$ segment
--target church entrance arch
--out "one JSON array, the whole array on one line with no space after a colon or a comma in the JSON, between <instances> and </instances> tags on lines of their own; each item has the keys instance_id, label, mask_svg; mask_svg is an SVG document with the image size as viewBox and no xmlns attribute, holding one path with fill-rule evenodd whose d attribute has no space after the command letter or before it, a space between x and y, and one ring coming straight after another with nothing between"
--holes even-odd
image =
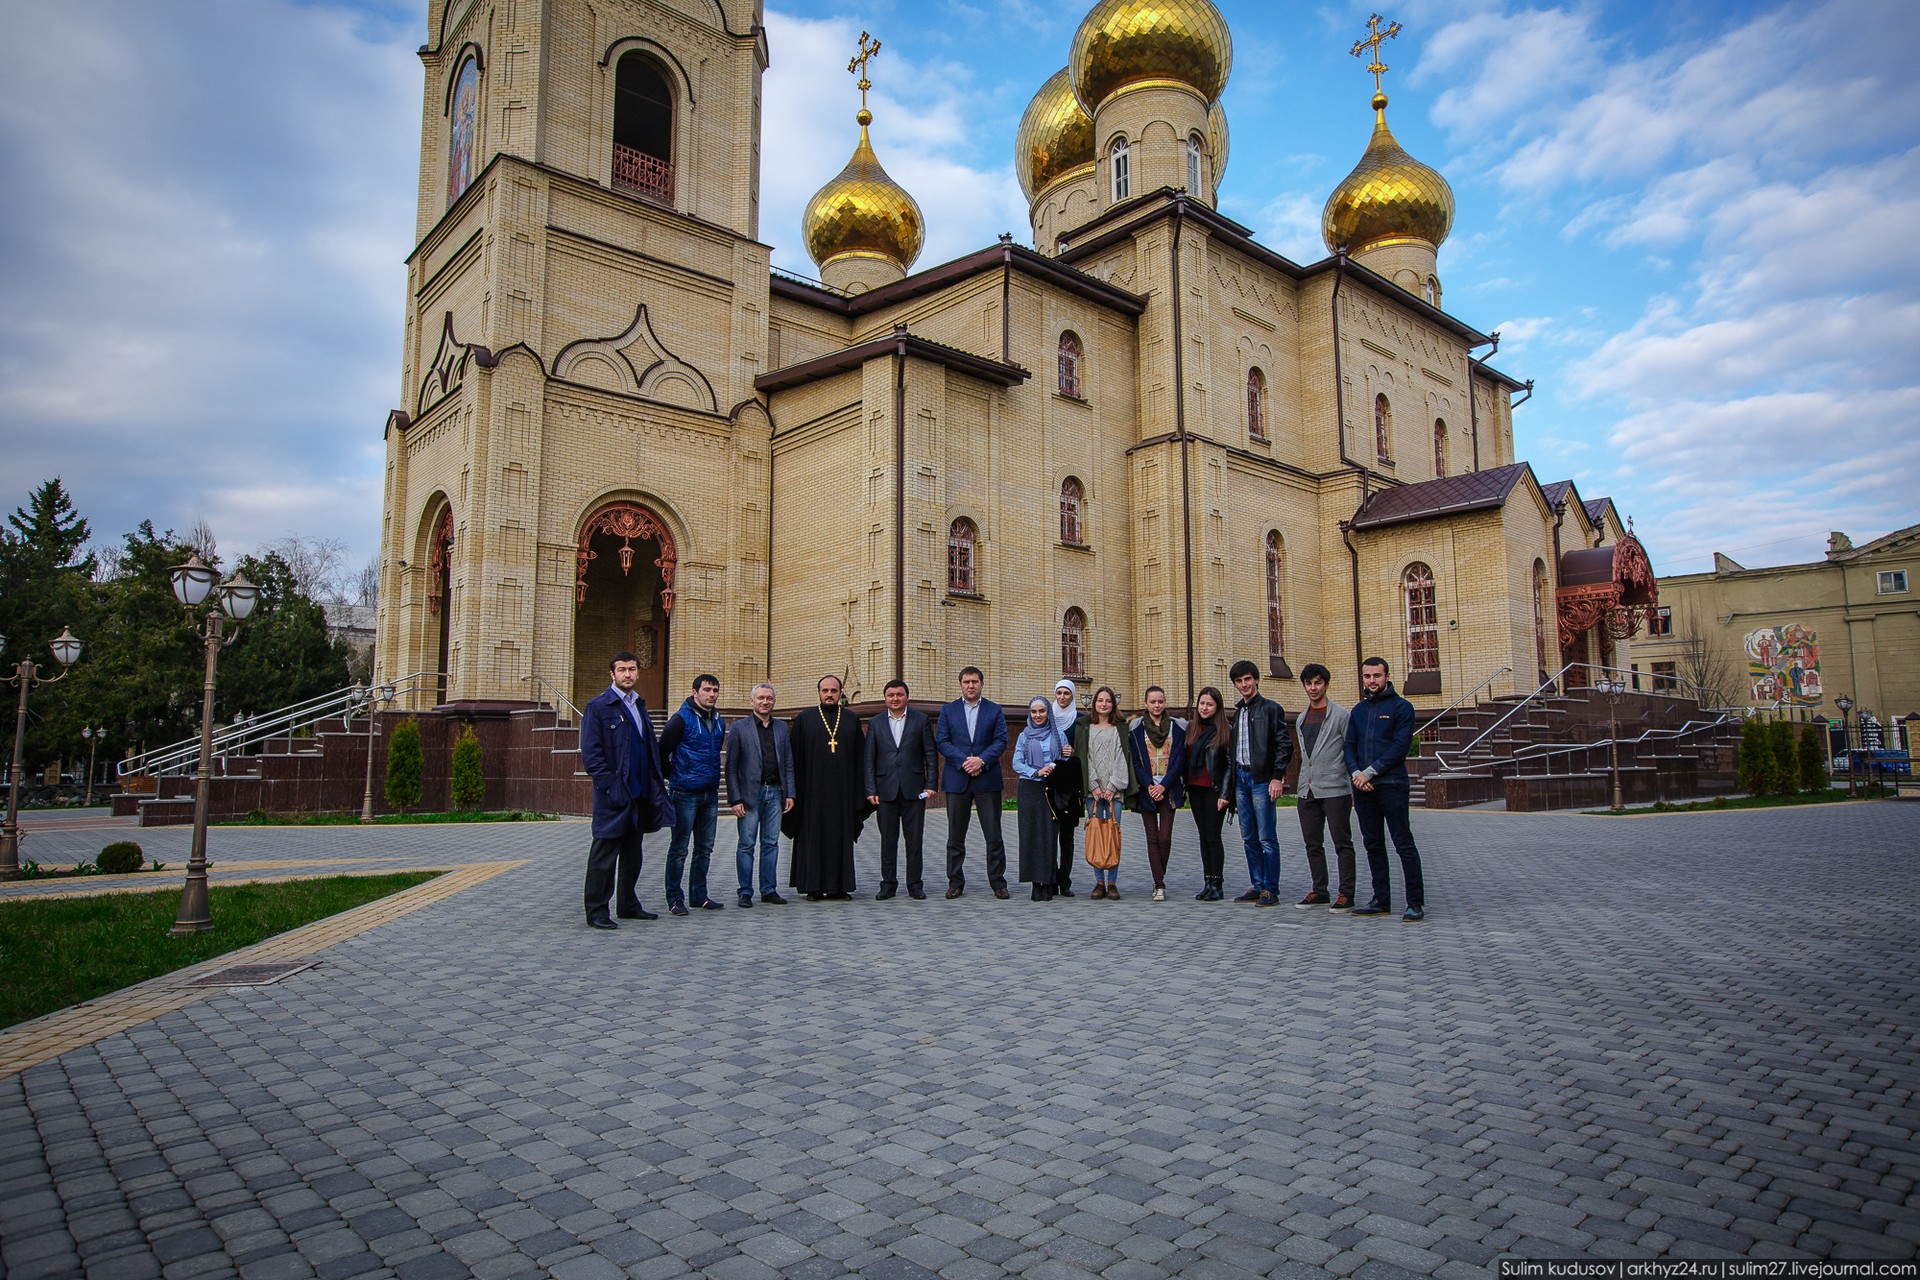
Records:
<instances>
[{"instance_id":1,"label":"church entrance arch","mask_svg":"<svg viewBox=\"0 0 1920 1280\"><path fill-rule=\"evenodd\" d=\"M666 708L670 616L673 604L677 549L670 528L657 513L634 501L613 501L598 508L587 518L578 541L574 641L574 701L579 707L608 687L608 662L614 653L628 649L640 659L638 692L656 713Z\"/></svg>"},{"instance_id":2,"label":"church entrance arch","mask_svg":"<svg viewBox=\"0 0 1920 1280\"><path fill-rule=\"evenodd\" d=\"M454 543L454 523L450 505L443 505L432 522L427 556L428 584L427 600L429 636L426 668L437 676L432 682L435 706L444 703L449 695L448 663L449 659L451 602L451 579Z\"/></svg>"}]
</instances>

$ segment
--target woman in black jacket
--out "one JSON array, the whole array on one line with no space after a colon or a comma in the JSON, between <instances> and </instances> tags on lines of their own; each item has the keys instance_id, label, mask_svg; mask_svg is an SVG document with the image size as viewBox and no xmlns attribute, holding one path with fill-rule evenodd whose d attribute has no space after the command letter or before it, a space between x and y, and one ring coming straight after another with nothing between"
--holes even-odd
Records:
<instances>
[{"instance_id":1,"label":"woman in black jacket","mask_svg":"<svg viewBox=\"0 0 1920 1280\"><path fill-rule=\"evenodd\" d=\"M1199 834L1205 886L1196 897L1199 901L1223 901L1224 851L1222 829L1227 814L1233 810L1235 789L1228 749L1229 734L1222 696L1215 687L1203 687L1196 700L1196 718L1187 733L1185 779L1187 800L1194 813Z\"/></svg>"}]
</instances>

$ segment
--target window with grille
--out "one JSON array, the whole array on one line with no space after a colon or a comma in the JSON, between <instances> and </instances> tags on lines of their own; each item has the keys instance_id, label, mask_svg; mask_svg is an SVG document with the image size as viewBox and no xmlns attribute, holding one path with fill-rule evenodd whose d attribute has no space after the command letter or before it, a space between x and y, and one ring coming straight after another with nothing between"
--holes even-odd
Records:
<instances>
[{"instance_id":1,"label":"window with grille","mask_svg":"<svg viewBox=\"0 0 1920 1280\"><path fill-rule=\"evenodd\" d=\"M1436 478L1445 478L1448 474L1447 426L1444 419L1435 419L1433 431L1434 469Z\"/></svg>"},{"instance_id":2,"label":"window with grille","mask_svg":"<svg viewBox=\"0 0 1920 1280\"><path fill-rule=\"evenodd\" d=\"M1408 637L1408 668L1410 672L1439 672L1437 609L1433 574L1427 565L1416 562L1407 569L1403 577Z\"/></svg>"},{"instance_id":3,"label":"window with grille","mask_svg":"<svg viewBox=\"0 0 1920 1280\"><path fill-rule=\"evenodd\" d=\"M1650 664L1653 690L1657 692L1669 692L1678 690L1677 663L1672 661L1655 661Z\"/></svg>"},{"instance_id":4,"label":"window with grille","mask_svg":"<svg viewBox=\"0 0 1920 1280\"><path fill-rule=\"evenodd\" d=\"M1374 421L1376 441L1376 456L1379 461L1386 462L1391 460L1391 412L1389 404L1384 394L1377 394L1374 403Z\"/></svg>"},{"instance_id":5,"label":"window with grille","mask_svg":"<svg viewBox=\"0 0 1920 1280\"><path fill-rule=\"evenodd\" d=\"M1078 607L1067 609L1063 617L1061 637L1061 660L1063 674L1071 677L1084 676L1086 668L1086 616Z\"/></svg>"},{"instance_id":6,"label":"window with grille","mask_svg":"<svg viewBox=\"0 0 1920 1280\"><path fill-rule=\"evenodd\" d=\"M976 560L977 532L972 521L963 517L954 520L950 526L949 546L948 591L965 594L977 594Z\"/></svg>"},{"instance_id":7,"label":"window with grille","mask_svg":"<svg viewBox=\"0 0 1920 1280\"><path fill-rule=\"evenodd\" d=\"M1247 426L1249 438L1254 441L1265 441L1267 437L1266 386L1263 372L1257 367L1249 370L1247 378Z\"/></svg>"},{"instance_id":8,"label":"window with grille","mask_svg":"<svg viewBox=\"0 0 1920 1280\"><path fill-rule=\"evenodd\" d=\"M1058 350L1058 389L1061 395L1082 399L1082 349L1078 336L1069 331L1060 336Z\"/></svg>"},{"instance_id":9,"label":"window with grille","mask_svg":"<svg viewBox=\"0 0 1920 1280\"><path fill-rule=\"evenodd\" d=\"M1284 565L1284 550L1282 540L1277 531L1269 531L1265 543L1265 590L1269 660L1269 670L1276 670L1283 664L1284 636L1283 589Z\"/></svg>"},{"instance_id":10,"label":"window with grille","mask_svg":"<svg viewBox=\"0 0 1920 1280\"><path fill-rule=\"evenodd\" d=\"M1069 545L1077 546L1084 545L1084 490L1080 481L1073 477L1068 477L1062 484L1060 495L1060 541Z\"/></svg>"}]
</instances>

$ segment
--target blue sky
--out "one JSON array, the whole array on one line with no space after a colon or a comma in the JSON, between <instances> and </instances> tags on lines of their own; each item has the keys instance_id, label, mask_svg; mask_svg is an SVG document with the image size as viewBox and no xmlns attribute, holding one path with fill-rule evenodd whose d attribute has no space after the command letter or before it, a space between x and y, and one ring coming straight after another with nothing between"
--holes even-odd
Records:
<instances>
[{"instance_id":1,"label":"blue sky","mask_svg":"<svg viewBox=\"0 0 1920 1280\"><path fill-rule=\"evenodd\" d=\"M1453 183L1459 214L1440 259L1449 310L1504 339L1495 364L1539 389L1516 416L1517 447L1545 480L1568 477L1632 515L1661 573L1704 570L1716 549L1752 566L1817 558L1831 528L1862 542L1920 517L1920 81L1920 26L1896 0L1667 6L1413 0L1384 14L1406 28L1385 50L1391 123L1403 144ZM61 474L103 541L147 518L181 529L204 518L231 552L293 534L340 537L361 560L377 548L384 415L396 403L405 260L411 244L425 1L79 0L12 7L0 78L0 438L8 463L0 504L11 509L40 478ZM1011 164L1012 135L1029 96L1065 59L1083 7L1014 0L879 0L859 5L791 1L770 7L762 234L780 266L812 274L797 234L800 206L851 152L857 101L844 65L862 28L886 45L873 67L876 150L928 215L924 268L1029 227ZM1363 32L1368 6L1223 0L1236 51L1225 103L1233 139L1221 208L1289 257L1319 259L1318 210L1366 144L1371 80L1347 50Z\"/></svg>"}]
</instances>

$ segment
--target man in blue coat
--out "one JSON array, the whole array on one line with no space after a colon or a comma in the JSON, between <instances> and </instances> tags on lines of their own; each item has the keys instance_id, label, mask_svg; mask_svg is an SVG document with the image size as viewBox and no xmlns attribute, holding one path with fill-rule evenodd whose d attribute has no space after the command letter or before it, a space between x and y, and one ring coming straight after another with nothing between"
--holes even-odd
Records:
<instances>
[{"instance_id":1,"label":"man in blue coat","mask_svg":"<svg viewBox=\"0 0 1920 1280\"><path fill-rule=\"evenodd\" d=\"M620 918L647 920L658 918L645 910L635 890L641 868L643 835L671 826L673 819L658 744L647 708L635 691L639 674L637 655L621 650L610 660L611 687L589 702L583 713L580 735L581 763L593 783L592 839L585 879L585 911L590 927L610 930L618 927L609 914L609 899Z\"/></svg>"},{"instance_id":2,"label":"man in blue coat","mask_svg":"<svg viewBox=\"0 0 1920 1280\"><path fill-rule=\"evenodd\" d=\"M947 847L948 900L961 897L964 890L965 843L972 812L977 812L986 844L989 882L997 899L1010 898L1006 877L1006 852L1001 830L1003 783L1000 762L1008 742L1007 719L1001 707L982 696L984 675L977 667L967 666L960 673L961 698L942 706L936 726L935 747L943 762L942 789L945 793L949 828Z\"/></svg>"},{"instance_id":3,"label":"man in blue coat","mask_svg":"<svg viewBox=\"0 0 1920 1280\"><path fill-rule=\"evenodd\" d=\"M1354 812L1360 826L1372 881L1372 898L1368 904L1354 909L1353 916L1387 915L1391 910L1389 867L1385 851L1386 835L1390 832L1403 872L1406 901L1404 921L1424 920L1424 884L1420 858L1410 827L1410 779L1404 763L1415 733L1416 714L1413 705L1394 690L1384 658L1368 657L1361 666L1363 698L1349 713L1343 754L1353 790Z\"/></svg>"}]
</instances>

